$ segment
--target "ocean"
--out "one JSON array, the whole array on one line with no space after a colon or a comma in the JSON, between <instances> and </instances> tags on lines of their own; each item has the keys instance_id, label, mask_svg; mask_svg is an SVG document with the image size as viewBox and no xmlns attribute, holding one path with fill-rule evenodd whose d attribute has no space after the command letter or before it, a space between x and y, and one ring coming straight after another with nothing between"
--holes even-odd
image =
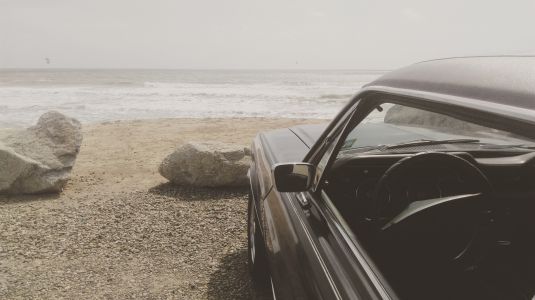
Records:
<instances>
[{"instance_id":1,"label":"ocean","mask_svg":"<svg viewBox=\"0 0 535 300\"><path fill-rule=\"evenodd\" d=\"M170 70L73 70L0 70L0 127L19 127L33 125L40 115L50 110L56 110L86 123L120 120L186 117L196 118L213 117L274 117L331 119L348 100L359 91L360 87L382 75L384 71L344 70L293 71L283 70Z\"/></svg>"}]
</instances>

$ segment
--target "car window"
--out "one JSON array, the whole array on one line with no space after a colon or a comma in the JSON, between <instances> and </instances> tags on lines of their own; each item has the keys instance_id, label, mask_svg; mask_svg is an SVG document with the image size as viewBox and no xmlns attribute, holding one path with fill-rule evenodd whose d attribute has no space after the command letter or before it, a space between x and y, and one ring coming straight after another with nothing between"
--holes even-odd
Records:
<instances>
[{"instance_id":1,"label":"car window","mask_svg":"<svg viewBox=\"0 0 535 300\"><path fill-rule=\"evenodd\" d=\"M475 147L479 149L490 149L508 147L515 147L528 148L535 147L535 141L528 138L520 137L508 132L461 120L442 114L393 103L383 103L374 110L359 124L349 133L342 146L341 151L373 151L379 149L383 150L425 146L425 149L415 149L420 151L427 150L434 150L429 146L434 146L438 149L457 150L473 149Z\"/></svg>"},{"instance_id":2,"label":"car window","mask_svg":"<svg viewBox=\"0 0 535 300\"><path fill-rule=\"evenodd\" d=\"M349 121L350 117L355 111L356 103L355 105L347 110L333 128L327 137L328 139L332 139L328 143L327 147L320 157L318 161L316 166L316 170L314 178L314 185L316 188L320 181L324 171L332 155L333 150L340 140L340 136L341 132L345 127Z\"/></svg>"}]
</instances>

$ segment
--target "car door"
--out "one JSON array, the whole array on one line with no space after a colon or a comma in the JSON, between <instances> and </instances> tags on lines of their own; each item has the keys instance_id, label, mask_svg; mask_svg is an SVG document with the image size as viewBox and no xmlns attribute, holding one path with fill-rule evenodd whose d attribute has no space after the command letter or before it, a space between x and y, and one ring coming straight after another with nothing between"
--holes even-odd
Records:
<instances>
[{"instance_id":1,"label":"car door","mask_svg":"<svg viewBox=\"0 0 535 300\"><path fill-rule=\"evenodd\" d=\"M274 188L268 191L264 199L257 202L260 220L269 262L272 280L275 287L278 298L287 299L340 299L340 296L318 247L319 242L315 236L319 232L324 232L326 228L316 212L310 205L303 205L306 199L310 198L310 194L281 193ZM263 146L258 148L259 157L264 157L263 161L256 161L258 172L265 175L270 167L269 162L269 153L264 152ZM265 176L259 180L266 182L262 186L272 185L272 183L266 184L269 179Z\"/></svg>"},{"instance_id":2,"label":"car door","mask_svg":"<svg viewBox=\"0 0 535 300\"><path fill-rule=\"evenodd\" d=\"M278 299L341 299L340 295L326 266L323 257L318 248L318 240L314 233L323 226L315 223L315 217L311 216L312 211L310 207L306 208L302 207L294 193L279 193L273 189L263 202L266 227L264 232L272 279L275 289L275 293Z\"/></svg>"},{"instance_id":3,"label":"car door","mask_svg":"<svg viewBox=\"0 0 535 300\"><path fill-rule=\"evenodd\" d=\"M265 199L265 214L268 226L266 241L270 241L267 247L270 254L271 274L278 299L379 299L378 294L368 276L366 271L355 259L353 251L348 245L347 239L338 232L337 225L323 203L324 199L313 192L293 193L279 193L273 192Z\"/></svg>"},{"instance_id":4,"label":"car door","mask_svg":"<svg viewBox=\"0 0 535 300\"><path fill-rule=\"evenodd\" d=\"M321 189L297 193L279 193L274 187L263 202L265 222L266 245L268 249L273 283L276 288L277 297L283 299L372 299L389 298L387 293L381 287L377 289L378 281L366 260L354 246L355 239L342 230L342 226L336 217L336 209L330 203ZM318 170L325 167L339 138L356 108L350 108L344 114L330 132L324 135L328 142L324 144L325 149L317 163Z\"/></svg>"}]
</instances>

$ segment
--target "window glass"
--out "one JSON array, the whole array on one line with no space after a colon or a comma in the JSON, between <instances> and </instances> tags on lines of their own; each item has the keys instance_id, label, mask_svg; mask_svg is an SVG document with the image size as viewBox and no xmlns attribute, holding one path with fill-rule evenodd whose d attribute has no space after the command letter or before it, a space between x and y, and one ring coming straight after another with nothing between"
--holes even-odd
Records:
<instances>
[{"instance_id":1,"label":"window glass","mask_svg":"<svg viewBox=\"0 0 535 300\"><path fill-rule=\"evenodd\" d=\"M413 150L417 152L431 150L450 150L454 151L516 148L529 149L535 146L535 141L528 138L520 137L510 133L461 120L442 114L396 104L384 103L371 112L365 119L350 132L342 146L341 153L345 151L358 152L379 151L383 152L396 151L408 151Z\"/></svg>"},{"instance_id":2,"label":"window glass","mask_svg":"<svg viewBox=\"0 0 535 300\"><path fill-rule=\"evenodd\" d=\"M337 143L338 143L341 132L351 114L355 111L354 106L346 111L342 118L338 121L336 125L333 129L329 134L328 138L332 138L333 139L328 147L323 154L317 165L316 170L314 181L315 184L318 184L320 180L324 170L328 162Z\"/></svg>"}]
</instances>

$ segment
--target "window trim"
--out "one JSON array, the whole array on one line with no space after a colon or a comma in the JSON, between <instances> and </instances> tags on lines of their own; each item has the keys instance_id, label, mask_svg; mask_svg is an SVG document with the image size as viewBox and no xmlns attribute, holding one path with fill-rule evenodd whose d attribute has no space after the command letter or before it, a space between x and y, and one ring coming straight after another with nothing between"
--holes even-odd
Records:
<instances>
[{"instance_id":1,"label":"window trim","mask_svg":"<svg viewBox=\"0 0 535 300\"><path fill-rule=\"evenodd\" d=\"M312 191L319 191L324 183L324 177L326 173L326 170L329 170L336 157L333 153L338 153L343 141L341 137L347 136L349 132L367 116L376 106L372 94L370 99L367 92L359 97L348 111L346 111L343 118L337 122L336 127L330 131L331 135L326 135L330 139L325 141L320 151L313 155L309 162L316 166L316 173L314 178ZM322 160L327 160L323 168L319 168L319 165Z\"/></svg>"},{"instance_id":2,"label":"window trim","mask_svg":"<svg viewBox=\"0 0 535 300\"><path fill-rule=\"evenodd\" d=\"M319 151L311 154L308 160L317 167L319 162L324 156L328 156L328 160L324 168L318 171L314 179L313 191L321 190L322 186L325 182L325 178L333 164L348 134L359 124L379 105L386 103L398 104L441 114L455 118L463 121L511 132L531 139L530 135L523 134L514 129L518 121L518 127L530 126L524 122L519 121L510 116L509 117L480 109L479 107L468 107L456 104L436 101L432 99L400 94L370 90L365 90L356 95L351 105L346 106L347 110L351 108L353 112L347 116L345 120L336 119L336 127L328 132L336 134L335 138L325 141ZM337 132L343 124L343 130ZM328 147L334 142L335 147ZM324 133L322 137L330 136ZM348 113L345 109L343 113ZM336 117L341 118L340 114Z\"/></svg>"}]
</instances>

